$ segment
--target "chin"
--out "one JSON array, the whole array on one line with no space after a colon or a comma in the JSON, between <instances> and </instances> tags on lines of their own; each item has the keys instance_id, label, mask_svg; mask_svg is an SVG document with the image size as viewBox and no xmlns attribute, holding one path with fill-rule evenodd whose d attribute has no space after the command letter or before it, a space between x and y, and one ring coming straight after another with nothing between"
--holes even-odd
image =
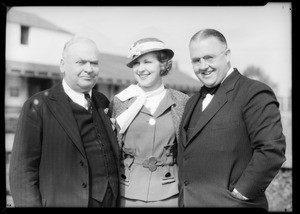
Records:
<instances>
[{"instance_id":1,"label":"chin","mask_svg":"<svg viewBox=\"0 0 300 214\"><path fill-rule=\"evenodd\" d=\"M95 85L96 84L83 84L81 87L88 90L92 89Z\"/></svg>"},{"instance_id":2,"label":"chin","mask_svg":"<svg viewBox=\"0 0 300 214\"><path fill-rule=\"evenodd\" d=\"M146 88L151 87L149 84L149 83L142 81L140 81L139 84L141 87L145 87Z\"/></svg>"}]
</instances>

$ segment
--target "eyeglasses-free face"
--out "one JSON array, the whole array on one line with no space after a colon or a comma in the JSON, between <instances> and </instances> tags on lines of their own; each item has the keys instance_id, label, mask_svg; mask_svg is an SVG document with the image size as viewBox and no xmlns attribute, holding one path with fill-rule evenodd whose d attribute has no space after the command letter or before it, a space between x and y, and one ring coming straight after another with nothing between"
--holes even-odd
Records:
<instances>
[{"instance_id":1,"label":"eyeglasses-free face","mask_svg":"<svg viewBox=\"0 0 300 214\"><path fill-rule=\"evenodd\" d=\"M160 74L161 68L161 63L158 61L157 56L154 52L150 52L141 56L134 61L133 64L132 68L134 75L135 78L139 84L139 86L145 90L146 91L151 91L156 89L160 87L162 83L162 78Z\"/></svg>"},{"instance_id":2,"label":"eyeglasses-free face","mask_svg":"<svg viewBox=\"0 0 300 214\"><path fill-rule=\"evenodd\" d=\"M64 73L64 78L68 85L74 90L78 92L85 92L91 90L96 84L98 79L98 75L100 71L100 65L99 53L97 47L92 43L87 41L83 41L74 44L70 46L65 56L61 61L61 72Z\"/></svg>"}]
</instances>

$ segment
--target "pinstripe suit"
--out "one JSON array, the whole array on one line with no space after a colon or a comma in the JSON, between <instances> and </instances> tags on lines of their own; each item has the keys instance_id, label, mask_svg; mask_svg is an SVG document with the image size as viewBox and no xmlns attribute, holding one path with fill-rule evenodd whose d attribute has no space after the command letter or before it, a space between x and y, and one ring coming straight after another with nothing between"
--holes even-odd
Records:
<instances>
[{"instance_id":1,"label":"pinstripe suit","mask_svg":"<svg viewBox=\"0 0 300 214\"><path fill-rule=\"evenodd\" d=\"M35 206L70 207L88 207L89 191L88 164L81 138L68 98L64 91L61 83L52 88L38 93L27 100L22 109L14 141L10 167L10 187L14 202L16 206L30 207ZM105 96L97 91L93 90L93 94L99 114L103 121L116 158L118 157L118 147L115 135L112 129L109 117L104 113L103 109L108 107L109 102Z\"/></svg>"},{"instance_id":2,"label":"pinstripe suit","mask_svg":"<svg viewBox=\"0 0 300 214\"><path fill-rule=\"evenodd\" d=\"M188 141L186 137L186 130L194 108L200 97L200 93L192 96L186 105L181 124L178 154L180 192L179 205L187 207L251 207L268 208L267 200L264 191L277 173L285 159L285 138L282 132L280 113L278 108L279 104L272 90L266 85L257 81L246 78L235 69L225 80L221 85L211 102L202 113ZM245 201L238 199L230 194L234 187L251 200Z\"/></svg>"}]
</instances>

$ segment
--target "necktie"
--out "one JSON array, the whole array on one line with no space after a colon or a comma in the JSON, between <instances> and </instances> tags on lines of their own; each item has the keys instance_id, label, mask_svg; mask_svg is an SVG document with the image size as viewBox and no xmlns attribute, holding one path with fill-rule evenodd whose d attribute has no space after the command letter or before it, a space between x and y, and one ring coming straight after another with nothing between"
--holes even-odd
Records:
<instances>
[{"instance_id":1,"label":"necktie","mask_svg":"<svg viewBox=\"0 0 300 214\"><path fill-rule=\"evenodd\" d=\"M219 84L215 86L210 88L206 87L205 85L201 87L203 88L200 89L200 93L203 100L204 99L208 93L212 95L215 94L218 89L220 85L221 84Z\"/></svg>"},{"instance_id":2,"label":"necktie","mask_svg":"<svg viewBox=\"0 0 300 214\"><path fill-rule=\"evenodd\" d=\"M84 96L87 101L87 105L88 109L89 112L92 113L92 109L91 98L89 94L90 93L84 93Z\"/></svg>"}]
</instances>

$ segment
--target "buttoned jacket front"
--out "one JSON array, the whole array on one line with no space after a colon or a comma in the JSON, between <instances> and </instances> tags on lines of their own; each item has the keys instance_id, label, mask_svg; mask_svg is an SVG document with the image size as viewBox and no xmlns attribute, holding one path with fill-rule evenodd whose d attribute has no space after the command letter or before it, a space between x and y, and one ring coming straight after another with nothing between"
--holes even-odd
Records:
<instances>
[{"instance_id":1,"label":"buttoned jacket front","mask_svg":"<svg viewBox=\"0 0 300 214\"><path fill-rule=\"evenodd\" d=\"M67 96L63 89L62 84L60 83L50 89L38 93L26 101L22 109L16 133L14 142L10 168L10 186L14 202L16 206L27 207L43 206L58 207L87 207L89 198L89 181L88 162L82 142L81 136ZM103 122L116 159L118 159L119 151L116 137L112 129L110 118L103 110L108 107L109 102L105 96L94 89L92 93L98 109L97 110Z\"/></svg>"},{"instance_id":2,"label":"buttoned jacket front","mask_svg":"<svg viewBox=\"0 0 300 214\"><path fill-rule=\"evenodd\" d=\"M188 98L188 96L178 91L169 88L165 97L164 97L155 113L152 115L144 106L129 127L124 136L119 136L119 144L123 150L133 150L137 154L134 159L125 159L130 163L124 163L130 166L132 160L133 162L131 168L125 167L125 171L120 172L126 176L126 180L121 178L121 195L125 196L132 199L137 199L145 201L153 201L162 200L178 193L177 164L173 165L174 158L177 156L171 156L172 160L167 158L167 165L163 166L160 166L160 160L164 159L164 151L174 144L173 150L176 154L177 148L177 144L176 143L179 132L178 131L181 117L183 113L184 106ZM117 117L133 103L135 98L122 102L117 98L115 96L112 107L113 113L113 117ZM152 156L158 159L158 163L153 172L150 171L151 166L142 165L144 160ZM165 174L170 172L170 177L166 179ZM122 146L125 141L126 143Z\"/></svg>"}]
</instances>

